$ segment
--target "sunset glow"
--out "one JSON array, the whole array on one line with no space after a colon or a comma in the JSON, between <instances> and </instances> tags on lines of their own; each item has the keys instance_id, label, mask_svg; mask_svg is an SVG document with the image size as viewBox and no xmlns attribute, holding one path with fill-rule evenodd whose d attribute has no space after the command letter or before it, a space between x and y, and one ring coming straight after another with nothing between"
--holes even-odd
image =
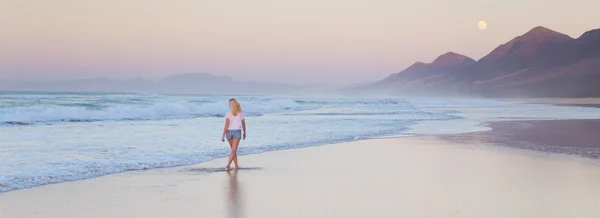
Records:
<instances>
[{"instance_id":1,"label":"sunset glow","mask_svg":"<svg viewBox=\"0 0 600 218\"><path fill-rule=\"evenodd\" d=\"M83 0L31 1L5 0L0 3L0 18L3 31L0 37L0 77L34 79L84 78L101 76L123 78L139 76L155 78L178 73L202 72L230 76L246 80L310 83L332 80L341 83L351 83L375 80L402 69L417 61L428 61L448 51L458 52L476 59L511 37L540 24L576 37L590 29L596 28L600 16L590 4L599 3L582 0L568 2L550 2L539 0L521 2L519 7L506 7L510 2L446 1L427 0L391 1L344 1L340 0L274 1L267 0L245 1L197 1L179 0L169 1L145 0L99 1ZM483 16L495 26L486 30L484 37L471 25ZM541 3L545 4L543 10L530 10L538 7ZM562 16L556 16L558 10Z\"/></svg>"}]
</instances>

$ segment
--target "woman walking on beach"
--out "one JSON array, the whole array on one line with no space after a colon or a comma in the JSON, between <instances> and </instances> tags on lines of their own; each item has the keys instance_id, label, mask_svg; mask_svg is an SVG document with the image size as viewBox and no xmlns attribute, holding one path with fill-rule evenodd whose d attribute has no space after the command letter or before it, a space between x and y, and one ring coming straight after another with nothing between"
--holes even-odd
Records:
<instances>
[{"instance_id":1,"label":"woman walking on beach","mask_svg":"<svg viewBox=\"0 0 600 218\"><path fill-rule=\"evenodd\" d=\"M229 101L230 111L226 113L226 119L222 137L222 141L224 142L226 137L228 141L231 149L228 162L226 166L226 170L230 170L230 166L233 160L236 169L240 168L239 167L237 157L237 151L240 140L246 138L246 131L245 116L238 101L232 97ZM243 135L241 134L243 129Z\"/></svg>"}]
</instances>

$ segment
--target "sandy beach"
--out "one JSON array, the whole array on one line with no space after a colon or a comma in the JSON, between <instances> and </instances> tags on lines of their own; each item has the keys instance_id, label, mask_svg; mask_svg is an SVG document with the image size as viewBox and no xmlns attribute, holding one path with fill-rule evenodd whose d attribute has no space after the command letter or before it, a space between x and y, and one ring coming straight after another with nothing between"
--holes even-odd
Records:
<instances>
[{"instance_id":1,"label":"sandy beach","mask_svg":"<svg viewBox=\"0 0 600 218\"><path fill-rule=\"evenodd\" d=\"M594 1L364 1L142 1L46 1L0 0L0 218L600 218L600 12L600 0Z\"/></svg>"},{"instance_id":2,"label":"sandy beach","mask_svg":"<svg viewBox=\"0 0 600 218\"><path fill-rule=\"evenodd\" d=\"M466 144L430 137L405 137L367 140L299 149L270 152L239 157L245 168L227 173L222 169L224 158L192 166L127 172L92 179L49 185L28 189L18 190L0 194L0 218L71 217L263 217L518 217L539 218L566 217L597 217L600 211L600 164L540 154L534 154L475 143Z\"/></svg>"}]
</instances>

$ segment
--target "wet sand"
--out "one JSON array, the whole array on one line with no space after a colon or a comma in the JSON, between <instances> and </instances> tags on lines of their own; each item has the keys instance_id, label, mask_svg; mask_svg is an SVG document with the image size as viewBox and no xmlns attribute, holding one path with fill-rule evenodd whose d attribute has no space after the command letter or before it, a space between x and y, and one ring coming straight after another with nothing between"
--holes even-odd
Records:
<instances>
[{"instance_id":1,"label":"wet sand","mask_svg":"<svg viewBox=\"0 0 600 218\"><path fill-rule=\"evenodd\" d=\"M525 153L510 149L488 149L501 147L472 142L468 143L444 140L431 137L411 137L368 140L299 149L278 151L240 157L240 161L246 168L228 173L222 169L225 159L220 159L192 166L128 172L86 180L50 185L0 194L0 218L71 217L126 218L137 217L209 217L249 218L340 217L446 217L493 218L497 217L556 218L560 217L595 218L600 214L600 164L538 154Z\"/></svg>"},{"instance_id":2,"label":"wet sand","mask_svg":"<svg viewBox=\"0 0 600 218\"><path fill-rule=\"evenodd\" d=\"M458 142L475 143L488 143L516 148L560 154L576 155L588 158L600 159L600 120L536 120L532 121L508 121L488 123L484 125L491 127L493 130L446 136L442 138L453 140Z\"/></svg>"}]
</instances>

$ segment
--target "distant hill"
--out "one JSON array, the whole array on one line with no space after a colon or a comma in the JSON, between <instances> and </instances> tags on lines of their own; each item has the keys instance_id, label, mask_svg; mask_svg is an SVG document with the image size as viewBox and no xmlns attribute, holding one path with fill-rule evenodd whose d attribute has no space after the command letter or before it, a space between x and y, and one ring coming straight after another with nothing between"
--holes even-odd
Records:
<instances>
[{"instance_id":1,"label":"distant hill","mask_svg":"<svg viewBox=\"0 0 600 218\"><path fill-rule=\"evenodd\" d=\"M381 91L399 94L432 95L439 95L456 94L501 97L600 97L600 29L588 31L576 39L544 27L536 27L526 33L513 39L506 43L499 46L476 62L469 58L455 53L448 53L441 56L431 64L417 63L400 72L389 76L381 81L353 90L357 92L374 92Z\"/></svg>"},{"instance_id":2,"label":"distant hill","mask_svg":"<svg viewBox=\"0 0 600 218\"><path fill-rule=\"evenodd\" d=\"M431 63L427 63L417 62L401 72L393 74L389 76L381 81L368 85L360 87L358 92L381 93L385 93L394 92L409 95L435 95L459 93L466 88L456 83L457 75L474 65L476 61L463 55L452 52L448 52L438 57Z\"/></svg>"},{"instance_id":3,"label":"distant hill","mask_svg":"<svg viewBox=\"0 0 600 218\"><path fill-rule=\"evenodd\" d=\"M193 74L185 74L173 75L157 81L153 81L141 78L136 78L128 80L115 80L106 78L102 78L61 81L46 82L26 81L0 81L0 90L25 90L48 91L100 92L143 92L189 94L287 94L292 93L305 87L280 84L254 82L238 81L226 76L218 76L202 73L197 73Z\"/></svg>"}]
</instances>

